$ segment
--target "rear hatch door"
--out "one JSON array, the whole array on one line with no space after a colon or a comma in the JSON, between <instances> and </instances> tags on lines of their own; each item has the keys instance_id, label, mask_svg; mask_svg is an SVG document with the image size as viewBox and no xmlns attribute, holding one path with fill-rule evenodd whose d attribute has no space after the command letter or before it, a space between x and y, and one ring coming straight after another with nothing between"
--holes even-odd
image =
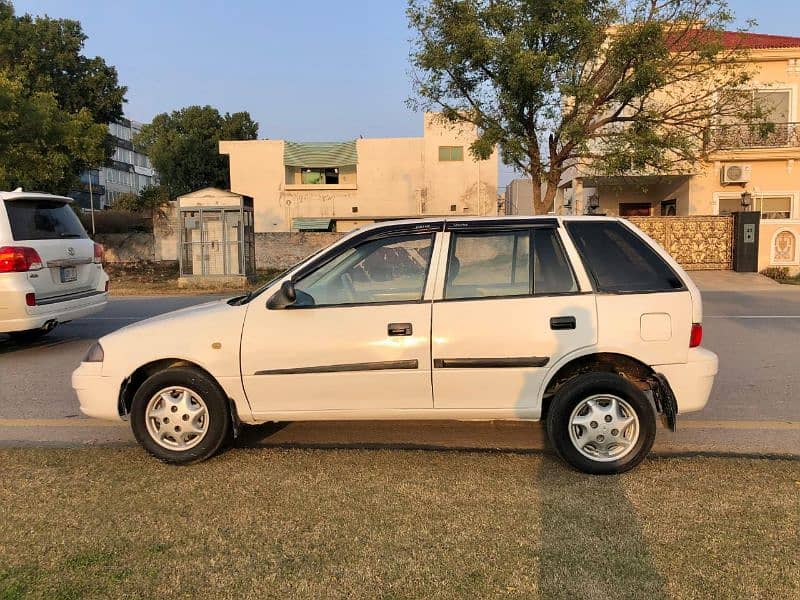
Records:
<instances>
[{"instance_id":1,"label":"rear hatch door","mask_svg":"<svg viewBox=\"0 0 800 600\"><path fill-rule=\"evenodd\" d=\"M42 270L28 272L28 278L35 291L37 301L76 294L95 289L100 271L94 263L94 245L68 202L54 198L22 198L4 200L14 245L31 247L39 254L44 266Z\"/></svg>"}]
</instances>

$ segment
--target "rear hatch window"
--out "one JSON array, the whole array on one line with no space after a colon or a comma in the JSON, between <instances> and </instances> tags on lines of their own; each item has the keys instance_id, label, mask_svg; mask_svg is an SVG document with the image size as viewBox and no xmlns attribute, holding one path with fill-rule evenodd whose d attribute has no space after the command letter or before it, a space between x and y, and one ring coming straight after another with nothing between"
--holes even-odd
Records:
<instances>
[{"instance_id":1,"label":"rear hatch window","mask_svg":"<svg viewBox=\"0 0 800 600\"><path fill-rule=\"evenodd\" d=\"M632 231L617 221L567 221L566 227L576 246L594 282L595 288L598 292L621 293L661 292L683 289L685 285L667 263L648 245Z\"/></svg>"},{"instance_id":2,"label":"rear hatch window","mask_svg":"<svg viewBox=\"0 0 800 600\"><path fill-rule=\"evenodd\" d=\"M6 200L5 204L13 239L17 241L32 240L67 239L88 238L87 234L75 213L68 204L60 201L31 199Z\"/></svg>"}]
</instances>

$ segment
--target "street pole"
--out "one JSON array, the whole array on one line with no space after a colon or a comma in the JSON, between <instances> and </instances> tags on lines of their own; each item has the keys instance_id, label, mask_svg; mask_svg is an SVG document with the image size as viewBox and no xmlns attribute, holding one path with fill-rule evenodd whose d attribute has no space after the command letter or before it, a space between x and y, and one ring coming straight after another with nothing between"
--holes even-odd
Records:
<instances>
[{"instance_id":1,"label":"street pole","mask_svg":"<svg viewBox=\"0 0 800 600\"><path fill-rule=\"evenodd\" d=\"M92 230L93 237L96 233L95 229L94 206L93 198L92 177L92 169L89 169L89 187L90 207Z\"/></svg>"}]
</instances>

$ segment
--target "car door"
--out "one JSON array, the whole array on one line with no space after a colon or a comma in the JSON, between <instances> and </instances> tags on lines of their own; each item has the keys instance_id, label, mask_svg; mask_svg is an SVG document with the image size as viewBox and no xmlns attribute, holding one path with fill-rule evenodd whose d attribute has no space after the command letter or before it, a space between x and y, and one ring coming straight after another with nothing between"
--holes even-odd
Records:
<instances>
[{"instance_id":1,"label":"car door","mask_svg":"<svg viewBox=\"0 0 800 600\"><path fill-rule=\"evenodd\" d=\"M496 417L539 417L539 390L549 367L570 352L595 343L597 336L596 310L593 294L580 289L561 240L556 220L543 220L537 225L507 225L490 229L468 222L447 224L448 251L441 259L446 262L438 283L432 318L432 338L434 405L436 409L495 411Z\"/></svg>"},{"instance_id":2,"label":"car door","mask_svg":"<svg viewBox=\"0 0 800 600\"><path fill-rule=\"evenodd\" d=\"M338 410L343 417L364 418L388 410L432 409L432 394L430 372L430 332L432 291L426 292L436 234L432 225L416 230L390 229L355 237L332 256L326 255L316 260L323 262L304 271L295 281L296 303L284 309L268 309L262 295L249 307L242 334L241 367L245 391L255 416L275 416L281 413L303 411L310 418Z\"/></svg>"}]
</instances>

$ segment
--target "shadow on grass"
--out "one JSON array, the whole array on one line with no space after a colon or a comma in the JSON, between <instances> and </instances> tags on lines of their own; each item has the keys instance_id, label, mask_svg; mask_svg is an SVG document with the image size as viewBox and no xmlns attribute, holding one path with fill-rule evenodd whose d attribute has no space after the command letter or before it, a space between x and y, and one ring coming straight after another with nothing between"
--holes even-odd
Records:
<instances>
[{"instance_id":1,"label":"shadow on grass","mask_svg":"<svg viewBox=\"0 0 800 600\"><path fill-rule=\"evenodd\" d=\"M550 599L599 598L647 598L653 600L666 599L665 580L658 570L648 548L635 507L627 498L622 484L624 476L591 476L573 471L565 477L564 470L568 468L562 463L546 461L538 473L538 487L541 517L539 553L539 573L540 597Z\"/></svg>"}]
</instances>

